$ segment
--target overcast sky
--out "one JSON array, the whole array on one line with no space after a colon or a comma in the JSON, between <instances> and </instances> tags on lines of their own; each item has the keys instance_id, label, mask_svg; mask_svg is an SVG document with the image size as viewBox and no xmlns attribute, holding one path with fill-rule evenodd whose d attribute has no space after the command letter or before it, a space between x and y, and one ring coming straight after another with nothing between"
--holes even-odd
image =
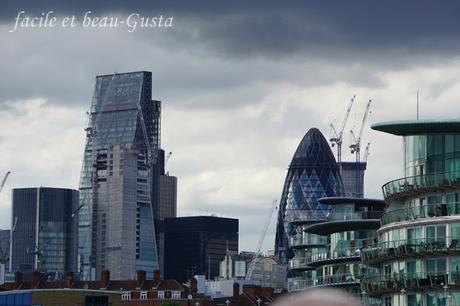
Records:
<instances>
[{"instance_id":1,"label":"overcast sky","mask_svg":"<svg viewBox=\"0 0 460 306\"><path fill-rule=\"evenodd\" d=\"M373 99L372 111L363 136L363 146L371 142L365 190L368 197L381 198L381 184L402 176L401 139L369 130L369 123L387 120L414 119L416 115L416 91L420 91L420 118L458 118L460 90L460 1L357 1L200 1L158 1L153 6L150 1L79 1L78 5L55 1L1 1L0 9L0 177L8 170L13 172L0 197L0 228L10 228L10 194L13 187L44 186L77 188L84 147L85 128L96 75L141 70L153 71L153 98L163 101L162 128L162 147L173 154L167 166L169 173L178 177L178 212L181 216L208 214L238 218L240 222L240 250L254 250L273 199L279 199L289 163L300 140L309 128L318 127L329 139L331 122L340 123L350 98L356 93L357 99L345 131L344 160L354 159L347 149L350 141L349 129L359 129L365 104L369 98ZM80 21L87 10L93 15L125 18L133 12L145 17L173 17L173 28L138 28L130 33L126 24L115 28L83 28ZM76 14L77 26L73 28L19 28L11 34L18 12L25 11L25 15L38 16L51 10L58 20ZM273 249L275 216L262 249Z\"/></svg>"}]
</instances>

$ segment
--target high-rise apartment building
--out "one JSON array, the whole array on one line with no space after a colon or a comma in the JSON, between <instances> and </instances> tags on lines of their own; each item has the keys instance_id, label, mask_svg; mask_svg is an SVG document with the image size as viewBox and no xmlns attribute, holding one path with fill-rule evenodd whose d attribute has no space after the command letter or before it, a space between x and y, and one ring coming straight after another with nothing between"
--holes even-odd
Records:
<instances>
[{"instance_id":1,"label":"high-rise apartment building","mask_svg":"<svg viewBox=\"0 0 460 306\"><path fill-rule=\"evenodd\" d=\"M96 83L92 101L80 182L80 203L79 246L80 274L83 279L96 279L102 270L110 270L114 279L130 279L135 276L136 270L145 270L149 278L153 277L154 270L159 269L154 219L158 212L160 162L159 164L161 102L152 100L152 77L151 72L140 71L136 72L97 76Z\"/></svg>"},{"instance_id":2,"label":"high-rise apartment building","mask_svg":"<svg viewBox=\"0 0 460 306\"><path fill-rule=\"evenodd\" d=\"M40 188L21 188L13 189L12 198L12 217L10 271L28 271L35 269L47 274L49 279L62 279L67 271L73 271L77 270L78 224L78 191L69 189L38 187Z\"/></svg>"},{"instance_id":3,"label":"high-rise apartment building","mask_svg":"<svg viewBox=\"0 0 460 306\"><path fill-rule=\"evenodd\" d=\"M363 279L362 286L368 296L379 298L383 306L440 306L460 304L460 120L416 120L379 123L371 126L375 130L403 137L403 150L404 170L403 177L391 181L383 185L384 198L387 205L384 213L381 218L381 226L378 232L378 243L364 247L361 252L361 258L367 265L371 265L378 269L378 273L371 273ZM388 153L394 155L394 147Z\"/></svg>"},{"instance_id":4,"label":"high-rise apartment building","mask_svg":"<svg viewBox=\"0 0 460 306\"><path fill-rule=\"evenodd\" d=\"M165 273L166 277L183 282L195 274L203 274L210 280L219 275L219 266L221 261L225 258L227 251L238 252L238 220L234 219L208 216L198 216L196 217L189 217L169 218L165 219Z\"/></svg>"}]
</instances>

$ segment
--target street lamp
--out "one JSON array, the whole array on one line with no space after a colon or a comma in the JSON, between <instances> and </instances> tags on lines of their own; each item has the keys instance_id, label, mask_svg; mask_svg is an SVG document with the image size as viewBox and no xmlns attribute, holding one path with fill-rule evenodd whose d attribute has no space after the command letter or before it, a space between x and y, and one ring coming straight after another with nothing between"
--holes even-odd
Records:
<instances>
[{"instance_id":1,"label":"street lamp","mask_svg":"<svg viewBox=\"0 0 460 306\"><path fill-rule=\"evenodd\" d=\"M197 302L196 301L195 306L200 306L199 302Z\"/></svg>"},{"instance_id":2,"label":"street lamp","mask_svg":"<svg viewBox=\"0 0 460 306\"><path fill-rule=\"evenodd\" d=\"M259 297L257 300L258 306L260 306L260 304L262 301Z\"/></svg>"},{"instance_id":3,"label":"street lamp","mask_svg":"<svg viewBox=\"0 0 460 306\"><path fill-rule=\"evenodd\" d=\"M229 306L229 305L231 302L227 299L225 302L226 305Z\"/></svg>"}]
</instances>

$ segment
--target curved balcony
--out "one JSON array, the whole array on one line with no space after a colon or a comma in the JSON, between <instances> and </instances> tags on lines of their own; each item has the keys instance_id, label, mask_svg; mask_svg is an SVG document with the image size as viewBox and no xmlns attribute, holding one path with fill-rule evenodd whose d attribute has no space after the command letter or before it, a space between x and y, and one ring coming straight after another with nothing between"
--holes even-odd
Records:
<instances>
[{"instance_id":1,"label":"curved balcony","mask_svg":"<svg viewBox=\"0 0 460 306\"><path fill-rule=\"evenodd\" d=\"M427 290L446 289L446 287L460 287L460 273L456 271L438 271L430 273L426 272L404 273L394 273L390 275L370 275L362 277L361 283L364 290L371 295L376 295L394 292L399 292L402 290Z\"/></svg>"},{"instance_id":2,"label":"curved balcony","mask_svg":"<svg viewBox=\"0 0 460 306\"><path fill-rule=\"evenodd\" d=\"M385 200L394 200L403 199L407 197L422 194L428 192L443 191L460 187L460 171L448 171L450 172L445 172L407 177L391 181L382 186L383 193Z\"/></svg>"},{"instance_id":3,"label":"curved balcony","mask_svg":"<svg viewBox=\"0 0 460 306\"><path fill-rule=\"evenodd\" d=\"M384 242L365 247L361 249L361 260L367 264L377 263L381 261L393 260L394 259L410 257L426 257L435 256L441 254L460 254L460 237L444 237L440 238L431 238L409 239Z\"/></svg>"},{"instance_id":4,"label":"curved balcony","mask_svg":"<svg viewBox=\"0 0 460 306\"><path fill-rule=\"evenodd\" d=\"M337 263L341 262L354 261L361 259L360 253L361 247L369 245L375 241L372 239L360 239L358 240L354 240L346 241L347 246L335 246L334 250L331 251L331 245L326 246L330 251L323 252L311 255L306 256L301 258L294 258L289 261L289 269L302 270L308 269L327 264L334 262Z\"/></svg>"},{"instance_id":5,"label":"curved balcony","mask_svg":"<svg viewBox=\"0 0 460 306\"><path fill-rule=\"evenodd\" d=\"M382 225L384 225L395 222L399 222L415 220L426 218L440 217L449 216L460 216L460 202L454 202L452 203L447 203L431 204L413 207L406 207L386 212L382 215L381 220Z\"/></svg>"},{"instance_id":6,"label":"curved balcony","mask_svg":"<svg viewBox=\"0 0 460 306\"><path fill-rule=\"evenodd\" d=\"M309 288L326 287L331 286L329 287L336 286L343 287L356 285L360 285L360 280L357 275L349 274L341 274L337 275L322 277L318 277L314 279L288 279L288 292L297 291L301 291Z\"/></svg>"},{"instance_id":7,"label":"curved balcony","mask_svg":"<svg viewBox=\"0 0 460 306\"><path fill-rule=\"evenodd\" d=\"M304 237L306 236L299 237L293 236L295 237L290 237L289 242L290 247L295 248L304 248L308 246L325 246L327 243L327 237L323 236L316 236Z\"/></svg>"},{"instance_id":8,"label":"curved balcony","mask_svg":"<svg viewBox=\"0 0 460 306\"><path fill-rule=\"evenodd\" d=\"M343 212L335 211L331 209L318 212L313 212L310 210L287 210L285 216L285 222L288 223L301 224L321 222L330 221L348 221L372 219L378 219L382 213L382 211L365 211Z\"/></svg>"}]
</instances>

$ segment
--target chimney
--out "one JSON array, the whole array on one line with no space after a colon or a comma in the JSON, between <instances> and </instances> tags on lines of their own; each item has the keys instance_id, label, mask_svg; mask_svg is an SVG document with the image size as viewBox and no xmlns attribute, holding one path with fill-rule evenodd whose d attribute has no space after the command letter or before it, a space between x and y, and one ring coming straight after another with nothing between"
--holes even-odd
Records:
<instances>
[{"instance_id":1,"label":"chimney","mask_svg":"<svg viewBox=\"0 0 460 306\"><path fill-rule=\"evenodd\" d=\"M66 274L66 287L68 288L72 288L73 284L74 274L72 271L68 271Z\"/></svg>"},{"instance_id":2,"label":"chimney","mask_svg":"<svg viewBox=\"0 0 460 306\"><path fill-rule=\"evenodd\" d=\"M36 270L35 269L32 273L31 287L32 289L34 288L38 288L38 287L40 283L40 272Z\"/></svg>"},{"instance_id":3,"label":"chimney","mask_svg":"<svg viewBox=\"0 0 460 306\"><path fill-rule=\"evenodd\" d=\"M160 281L160 271L158 270L156 270L154 271L153 286L158 286L158 285Z\"/></svg>"},{"instance_id":4,"label":"chimney","mask_svg":"<svg viewBox=\"0 0 460 306\"><path fill-rule=\"evenodd\" d=\"M190 293L194 299L197 295L197 281L193 276L190 280Z\"/></svg>"},{"instance_id":5,"label":"chimney","mask_svg":"<svg viewBox=\"0 0 460 306\"><path fill-rule=\"evenodd\" d=\"M138 270L137 273L137 288L140 289L144 284L146 280L146 271L142 270Z\"/></svg>"},{"instance_id":6,"label":"chimney","mask_svg":"<svg viewBox=\"0 0 460 306\"><path fill-rule=\"evenodd\" d=\"M23 282L22 277L22 273L20 271L16 271L15 274L15 289L19 289L22 286Z\"/></svg>"},{"instance_id":7,"label":"chimney","mask_svg":"<svg viewBox=\"0 0 460 306\"><path fill-rule=\"evenodd\" d=\"M239 283L234 283L233 286L233 298L232 296L233 303L238 303L239 295L240 294L239 291L239 287L240 287Z\"/></svg>"},{"instance_id":8,"label":"chimney","mask_svg":"<svg viewBox=\"0 0 460 306\"><path fill-rule=\"evenodd\" d=\"M106 270L103 270L101 273L101 289L105 289L108 288L110 281L110 271Z\"/></svg>"}]
</instances>

